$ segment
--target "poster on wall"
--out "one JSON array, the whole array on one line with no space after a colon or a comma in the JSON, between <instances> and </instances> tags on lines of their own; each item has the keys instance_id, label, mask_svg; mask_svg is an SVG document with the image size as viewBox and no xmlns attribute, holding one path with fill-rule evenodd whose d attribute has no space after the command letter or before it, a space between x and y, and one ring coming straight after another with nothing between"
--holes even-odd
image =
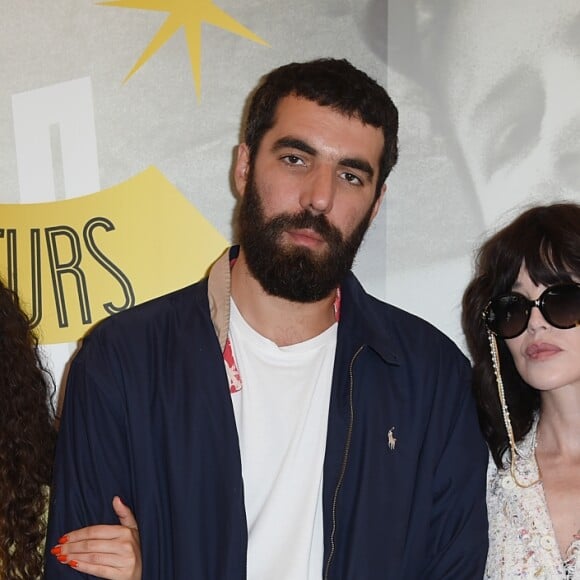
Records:
<instances>
[{"instance_id":1,"label":"poster on wall","mask_svg":"<svg viewBox=\"0 0 580 580\"><path fill-rule=\"evenodd\" d=\"M465 349L459 322L461 295L470 277L475 248L488 235L529 205L560 200L580 201L580 5L574 0L556 0L548 6L541 0L439 0L369 0L361 18L362 37L374 54L383 56L389 72L389 86L401 110L401 161L396 174L396 189L387 206L387 299L430 320Z\"/></svg>"},{"instance_id":2,"label":"poster on wall","mask_svg":"<svg viewBox=\"0 0 580 580\"><path fill-rule=\"evenodd\" d=\"M459 323L460 295L468 279L473 249L484 235L527 203L580 198L580 81L579 52L580 8L575 0L555 0L547 11L542 0L461 0L342 0L284 3L277 0L117 0L98 2L83 0L27 0L24 4L0 0L3 17L0 118L0 277L19 293L33 320L58 384L80 339L98 320L199 279L233 238L232 218L236 200L231 183L231 167L246 99L263 74L286 62L329 56L348 59L386 87L401 111L400 160L388 182L387 199L364 243L354 269L370 292L430 320L463 347Z\"/></svg>"}]
</instances>

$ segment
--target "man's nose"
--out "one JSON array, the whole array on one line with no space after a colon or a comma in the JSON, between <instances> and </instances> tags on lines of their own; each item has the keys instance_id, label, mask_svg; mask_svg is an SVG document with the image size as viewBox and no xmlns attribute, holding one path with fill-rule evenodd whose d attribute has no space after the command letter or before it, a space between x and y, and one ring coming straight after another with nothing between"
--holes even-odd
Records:
<instances>
[{"instance_id":1,"label":"man's nose","mask_svg":"<svg viewBox=\"0 0 580 580\"><path fill-rule=\"evenodd\" d=\"M303 209L307 209L316 214L326 214L330 212L333 206L336 192L336 182L334 170L331 167L321 166L313 170L305 181L300 200L301 205Z\"/></svg>"}]
</instances>

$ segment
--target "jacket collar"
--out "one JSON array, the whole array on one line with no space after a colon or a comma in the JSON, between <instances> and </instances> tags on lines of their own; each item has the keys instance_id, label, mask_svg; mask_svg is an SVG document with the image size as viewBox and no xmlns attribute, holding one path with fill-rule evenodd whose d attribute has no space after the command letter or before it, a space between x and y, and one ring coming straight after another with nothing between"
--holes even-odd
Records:
<instances>
[{"instance_id":1,"label":"jacket collar","mask_svg":"<svg viewBox=\"0 0 580 580\"><path fill-rule=\"evenodd\" d=\"M231 275L231 262L236 259L239 253L239 246L232 246L222 254L210 269L208 279L208 296L211 318L222 352L224 351L229 331L230 315Z\"/></svg>"},{"instance_id":2,"label":"jacket collar","mask_svg":"<svg viewBox=\"0 0 580 580\"><path fill-rule=\"evenodd\" d=\"M339 326L339 336L343 336L348 342L352 342L354 348L363 345L367 345L377 353L387 364L399 365L402 359L394 342L389 335L387 325L382 321L377 320L373 303L375 299L369 296L353 274L349 273L341 286L341 310ZM239 246L235 245L225 251L211 267L208 278L208 297L212 322L222 351L224 350L229 330L231 285L231 264L239 256Z\"/></svg>"},{"instance_id":3,"label":"jacket collar","mask_svg":"<svg viewBox=\"0 0 580 580\"><path fill-rule=\"evenodd\" d=\"M352 343L354 349L362 345L366 345L376 352L387 364L400 365L403 359L400 354L400 350L391 335L389 329L390 325L389 320L383 315L384 309L378 319L376 306L381 302L368 294L353 273L349 272L342 285L341 317L339 327L339 336L343 335L344 339Z\"/></svg>"}]
</instances>

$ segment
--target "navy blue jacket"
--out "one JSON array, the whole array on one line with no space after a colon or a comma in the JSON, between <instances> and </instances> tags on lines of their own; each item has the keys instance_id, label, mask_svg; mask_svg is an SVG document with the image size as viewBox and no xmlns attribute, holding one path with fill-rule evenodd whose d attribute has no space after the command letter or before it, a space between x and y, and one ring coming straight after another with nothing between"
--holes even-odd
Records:
<instances>
[{"instance_id":1,"label":"navy blue jacket","mask_svg":"<svg viewBox=\"0 0 580 580\"><path fill-rule=\"evenodd\" d=\"M134 510L139 524L145 580L245 580L247 535L238 438L221 349L210 316L206 280L109 318L88 336L70 371L57 449L47 545L47 550L67 531L97 523L118 523L110 505L114 495L120 495ZM424 321L367 295L351 274L342 286L342 302L330 404L323 482L324 562L321 578L326 580L481 579L487 551L487 521L485 503L486 448L481 436L470 390L470 369L466 359L452 342ZM62 565L47 553L46 579L86 577Z\"/></svg>"}]
</instances>

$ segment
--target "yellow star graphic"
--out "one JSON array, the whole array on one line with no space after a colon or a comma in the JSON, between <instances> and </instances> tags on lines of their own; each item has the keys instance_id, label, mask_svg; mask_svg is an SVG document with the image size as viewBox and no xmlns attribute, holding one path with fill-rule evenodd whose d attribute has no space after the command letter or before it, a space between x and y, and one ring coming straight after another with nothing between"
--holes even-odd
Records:
<instances>
[{"instance_id":1,"label":"yellow star graphic","mask_svg":"<svg viewBox=\"0 0 580 580\"><path fill-rule=\"evenodd\" d=\"M98 4L128 8L166 12L170 14L124 80L126 81L150 58L183 26L188 47L196 91L199 100L201 93L201 24L206 22L263 45L268 46L267 42L262 39L215 5L212 0L108 0Z\"/></svg>"}]
</instances>

